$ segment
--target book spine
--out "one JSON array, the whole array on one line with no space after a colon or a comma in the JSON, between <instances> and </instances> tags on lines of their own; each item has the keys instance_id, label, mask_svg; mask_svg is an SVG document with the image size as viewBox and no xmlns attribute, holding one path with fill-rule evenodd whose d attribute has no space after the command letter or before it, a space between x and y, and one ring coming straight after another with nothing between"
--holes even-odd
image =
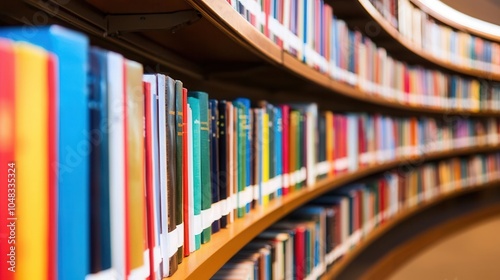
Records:
<instances>
[{"instance_id":1,"label":"book spine","mask_svg":"<svg viewBox=\"0 0 500 280\"><path fill-rule=\"evenodd\" d=\"M218 101L214 99L210 99L209 102L210 128L209 135L210 139L211 171L211 176L210 180L211 184L212 200L212 208L214 220L212 224L212 233L215 233L219 231L221 226L220 219L221 219L220 196L219 165L219 127L218 123L219 119L218 110Z\"/></svg>"},{"instance_id":2,"label":"book spine","mask_svg":"<svg viewBox=\"0 0 500 280\"><path fill-rule=\"evenodd\" d=\"M184 182L187 178L184 175L184 162L186 158L185 156L183 147L184 143L184 112L183 108L184 104L183 84L182 81L176 80L175 83L175 131L176 129L175 144L176 155L175 162L176 166L175 197L175 204L176 212L175 210L176 229L178 236L177 241L178 239L177 261L179 265L182 261L184 254L184 205L183 207L184 200L183 198Z\"/></svg>"},{"instance_id":3,"label":"book spine","mask_svg":"<svg viewBox=\"0 0 500 280\"><path fill-rule=\"evenodd\" d=\"M176 132L176 106L175 99L176 95L175 86L175 82L172 78L167 76L165 83L165 104L166 130L166 167L167 165L166 174L168 209L168 236L169 256L169 269L168 276L172 275L176 271L178 266L177 253L178 249L177 214L176 198L177 184L177 168L176 161L177 157L176 140L177 139Z\"/></svg>"}]
</instances>

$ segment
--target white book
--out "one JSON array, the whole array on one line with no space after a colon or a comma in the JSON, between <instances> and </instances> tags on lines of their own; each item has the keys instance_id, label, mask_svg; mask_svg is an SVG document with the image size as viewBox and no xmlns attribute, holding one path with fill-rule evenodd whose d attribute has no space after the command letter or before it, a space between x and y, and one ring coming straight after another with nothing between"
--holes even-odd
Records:
<instances>
[{"instance_id":1,"label":"white book","mask_svg":"<svg viewBox=\"0 0 500 280\"><path fill-rule=\"evenodd\" d=\"M116 273L117 279L124 279L126 276L126 269L125 265L126 261L125 242L125 165L126 161L125 156L125 140L124 136L125 130L125 123L124 112L126 102L124 99L124 74L123 69L124 59L119 53L108 52L107 60L108 68L107 78L108 82L109 142L109 153L110 201L111 245L111 258L112 266Z\"/></svg>"},{"instance_id":2,"label":"white book","mask_svg":"<svg viewBox=\"0 0 500 280\"><path fill-rule=\"evenodd\" d=\"M160 207L162 215L161 216L161 235L160 244L163 262L162 263L162 276L167 278L169 271L169 257L168 230L168 215L167 217L168 210L167 187L167 178L166 174L167 166L166 137L166 113L164 109L166 105L165 80L165 76L161 74L157 74L158 113L159 141L159 157L160 179Z\"/></svg>"},{"instance_id":3,"label":"white book","mask_svg":"<svg viewBox=\"0 0 500 280\"><path fill-rule=\"evenodd\" d=\"M154 217L153 226L155 234L154 235L154 240L155 247L150 249L154 250L153 257L153 267L154 269L153 273L159 278L161 278L160 271L161 271L160 267L162 264L162 260L160 243L161 225L161 208L160 199L161 195L160 182L160 173L159 146L158 117L158 98L157 79L156 75L143 75L143 81L150 83L151 98L150 100L146 100L146 102L150 102L151 109L151 113L150 117L153 129L152 130L151 144L153 155L152 154L153 162L153 201Z\"/></svg>"},{"instance_id":4,"label":"white book","mask_svg":"<svg viewBox=\"0 0 500 280\"><path fill-rule=\"evenodd\" d=\"M187 156L188 162L188 195L189 211L188 209L189 217L189 246L191 254L196 250L195 237L196 233L195 228L194 201L194 188L193 181L194 183L193 164L193 136L192 115L192 111L190 106L188 103L187 108L188 111L187 114L188 146L188 152Z\"/></svg>"}]
</instances>

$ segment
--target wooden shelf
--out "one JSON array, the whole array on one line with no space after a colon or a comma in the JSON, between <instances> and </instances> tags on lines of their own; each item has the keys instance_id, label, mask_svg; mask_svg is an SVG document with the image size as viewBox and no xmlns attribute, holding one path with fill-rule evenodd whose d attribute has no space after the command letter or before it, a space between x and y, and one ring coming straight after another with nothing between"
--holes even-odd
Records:
<instances>
[{"instance_id":1,"label":"wooden shelf","mask_svg":"<svg viewBox=\"0 0 500 280\"><path fill-rule=\"evenodd\" d=\"M433 68L437 67L443 70L494 81L500 81L500 73L494 73L457 65L446 61L426 52L421 48L412 43L409 39L400 34L398 30L389 23L371 3L369 0L326 0L334 9L334 14L340 18L344 19L350 28L359 30L375 42L377 46L385 48L389 54L398 60Z\"/></svg>"},{"instance_id":2,"label":"wooden shelf","mask_svg":"<svg viewBox=\"0 0 500 280\"><path fill-rule=\"evenodd\" d=\"M425 162L458 156L500 151L500 145L496 146L487 146L459 149L455 149L451 151L431 153L427 154L420 158L412 157L408 157L384 163L363 168L355 172L351 173L343 174L333 178L324 180L319 182L315 185L293 193L285 197L274 200L264 209L261 207L254 208L245 219L238 219L226 229L223 229L219 232L213 235L212 241L201 246L201 248L190 256L185 258L175 274L167 279L203 279L215 273L225 263L245 245L258 235L261 232L294 210L321 195L336 188L372 175L388 170L399 167L412 166L416 166Z\"/></svg>"},{"instance_id":3,"label":"wooden shelf","mask_svg":"<svg viewBox=\"0 0 500 280\"><path fill-rule=\"evenodd\" d=\"M464 110L453 110L409 105L377 95L366 93L358 88L332 79L326 74L316 71L286 52L282 50L244 19L226 1L214 0L172 0L167 3L152 0L132 1L74 0L62 5L51 2L44 4L34 0L15 0L13 6L13 10L6 9L4 13L0 12L0 19L10 24L22 22L26 18L34 18L38 11L48 12L48 22L60 24L83 31L90 36L92 43L122 53L127 57L143 63L147 72L163 72L183 81L187 88L207 91L212 96L218 98L233 98L237 96L247 96L255 100L265 99L271 102L317 102L322 109L332 109L338 111L356 111L410 115L462 115L482 117L499 116L500 112L490 111L475 112ZM194 9L199 10L202 15L201 19L174 32L166 30L152 30L136 32L123 32L116 36L107 35L106 15L142 13L166 13ZM360 6L360 2L349 0L350 6ZM380 17L380 22L385 23Z\"/></svg>"},{"instance_id":4,"label":"wooden shelf","mask_svg":"<svg viewBox=\"0 0 500 280\"><path fill-rule=\"evenodd\" d=\"M371 232L355 247L329 269L327 273L323 275L321 279L384 279L410 258L434 243L460 229L464 228L491 216L500 214L500 178L493 181L464 188L456 189L445 194L439 195L414 207L403 210L384 224L380 225Z\"/></svg>"}]
</instances>

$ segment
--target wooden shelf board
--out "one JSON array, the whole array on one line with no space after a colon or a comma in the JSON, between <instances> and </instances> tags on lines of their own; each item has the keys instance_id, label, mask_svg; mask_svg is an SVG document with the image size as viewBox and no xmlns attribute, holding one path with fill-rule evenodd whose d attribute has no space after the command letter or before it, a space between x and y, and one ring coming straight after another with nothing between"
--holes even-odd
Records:
<instances>
[{"instance_id":1,"label":"wooden shelf board","mask_svg":"<svg viewBox=\"0 0 500 280\"><path fill-rule=\"evenodd\" d=\"M362 274L361 279L384 279L392 272L412 256L446 236L461 228L464 228L492 215L500 213L500 204L487 205L471 213L470 212L432 228L422 230L425 232L420 235L415 236L395 249L390 251L375 263L370 264L368 269L360 272ZM333 265L322 277L322 279L345 279L351 277L343 274L348 266L354 264L359 256L365 253L373 243L385 237L385 235L393 230L411 217L415 217L424 212L437 205L446 203L458 197L463 197L473 193L485 193L495 188L498 190L500 186L500 178L496 180L481 184L477 184L469 187L456 189L444 194L439 195L427 201L422 202L420 205L403 210L385 223L376 228L349 252Z\"/></svg>"},{"instance_id":2,"label":"wooden shelf board","mask_svg":"<svg viewBox=\"0 0 500 280\"><path fill-rule=\"evenodd\" d=\"M498 151L500 150L500 145L496 146L485 146L459 149L455 149L451 151L431 153L425 155L421 158L409 157L363 168L353 173L342 174L335 177L323 180L312 186L293 193L285 197L274 200L264 209L261 207L257 207L251 211L247 218L242 219L238 219L226 229L222 229L217 233L212 236L212 241L201 246L200 250L196 251L190 256L184 259L178 270L173 276L165 279L202 279L214 274L225 263L245 245L249 242L261 232L294 210L321 195L336 188L371 175L400 166L405 166L409 165L413 166L421 164L424 162L464 155Z\"/></svg>"}]
</instances>

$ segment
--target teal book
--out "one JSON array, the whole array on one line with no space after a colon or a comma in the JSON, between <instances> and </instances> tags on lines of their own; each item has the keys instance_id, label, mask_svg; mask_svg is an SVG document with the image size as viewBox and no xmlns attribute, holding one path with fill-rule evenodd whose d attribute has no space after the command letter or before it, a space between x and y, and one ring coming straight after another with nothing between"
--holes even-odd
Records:
<instances>
[{"instance_id":1,"label":"teal book","mask_svg":"<svg viewBox=\"0 0 500 280\"><path fill-rule=\"evenodd\" d=\"M0 29L0 37L5 37L17 41L24 41L41 47L57 56L57 66L59 77L57 87L59 104L57 113L58 117L58 160L51 164L50 168L58 173L57 224L57 271L58 279L83 279L90 271L90 232L88 228L90 220L90 205L89 201L90 191L89 175L90 171L90 153L85 151L85 147L107 134L107 130L100 130L94 133L89 133L90 127L89 92L88 86L89 64L89 45L88 38L84 35L56 25L40 27L30 27L30 32L26 32L26 27L4 28Z\"/></svg>"},{"instance_id":2,"label":"teal book","mask_svg":"<svg viewBox=\"0 0 500 280\"><path fill-rule=\"evenodd\" d=\"M211 240L211 226L213 222L213 218L210 214L212 202L211 182L210 157L209 117L208 102L208 94L204 92L194 91L188 93L188 96L198 99L199 105L199 124L200 160L201 190L201 205L202 230L201 242L204 244Z\"/></svg>"},{"instance_id":3,"label":"teal book","mask_svg":"<svg viewBox=\"0 0 500 280\"><path fill-rule=\"evenodd\" d=\"M237 214L239 218L244 217L246 212L246 197L242 195L245 191L247 186L246 177L246 144L247 140L246 133L246 123L245 106L243 103L234 101L234 104L237 109L236 127L237 149L237 165L238 179L237 183L238 193L238 203ZM243 199L243 202L239 201Z\"/></svg>"},{"instance_id":4,"label":"teal book","mask_svg":"<svg viewBox=\"0 0 500 280\"><path fill-rule=\"evenodd\" d=\"M193 142L192 146L193 154L193 184L194 188L193 192L194 216L195 216L194 223L195 247L197 251L201 247L201 233L202 229L201 220L202 197L201 176L201 157L200 134L200 103L198 98L188 93L188 103L191 109L192 113L192 119L191 123L192 129L192 136Z\"/></svg>"}]
</instances>

